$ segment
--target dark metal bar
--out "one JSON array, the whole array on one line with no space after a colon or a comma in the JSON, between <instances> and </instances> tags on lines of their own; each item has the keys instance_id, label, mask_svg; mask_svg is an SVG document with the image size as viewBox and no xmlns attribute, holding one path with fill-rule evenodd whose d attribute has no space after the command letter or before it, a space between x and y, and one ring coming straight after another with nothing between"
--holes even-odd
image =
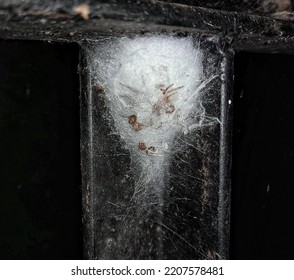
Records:
<instances>
[{"instance_id":1,"label":"dark metal bar","mask_svg":"<svg viewBox=\"0 0 294 280\"><path fill-rule=\"evenodd\" d=\"M94 201L93 172L93 132L92 97L92 91L90 85L90 78L87 57L83 51L80 51L80 58L79 70L80 76L80 104L81 138L81 163L82 181L83 211L83 216L84 232L83 236L84 244L84 259L94 259L94 214L93 207Z\"/></svg>"},{"instance_id":2,"label":"dark metal bar","mask_svg":"<svg viewBox=\"0 0 294 280\"><path fill-rule=\"evenodd\" d=\"M229 258L230 236L230 229L231 189L231 162L232 148L231 144L232 133L231 129L232 125L233 90L232 88L233 82L232 78L233 76L233 53L231 53L226 50L223 54L224 55L222 65L223 69L221 103L221 118L220 141L220 170L219 199L219 238L220 236L219 248L220 254L225 258Z\"/></svg>"},{"instance_id":3,"label":"dark metal bar","mask_svg":"<svg viewBox=\"0 0 294 280\"><path fill-rule=\"evenodd\" d=\"M4 39L15 39L61 41L65 42L80 41L87 39L94 39L98 36L110 32L115 35L136 32L172 32L184 33L196 30L203 33L216 34L222 34L230 44L231 48L238 50L291 51L293 44L294 27L291 21L279 20L269 17L251 14L231 12L224 11L179 4L168 3L160 1L153 1L143 0L135 2L131 1L116 1L107 2L89 1L89 20L84 19L74 11L76 4L70 1L53 5L48 1L27 1L21 4L16 2L4 1L0 4L0 37Z\"/></svg>"},{"instance_id":4,"label":"dark metal bar","mask_svg":"<svg viewBox=\"0 0 294 280\"><path fill-rule=\"evenodd\" d=\"M227 125L227 105L221 110L220 105L228 101L227 88L229 84L228 73L229 61L219 46L221 42L216 38L201 38L201 47L206 56L203 62L207 74L218 75L207 87L207 96L204 100L203 105L208 116L215 116L221 119L221 129L218 125L204 127L187 136L183 136L176 140L190 143L182 149L172 153L170 172L165 175L165 187L168 191L161 203L162 207L156 206L150 211L151 204L145 204L141 201L134 202L133 197L134 186L139 174L131 170L131 154L125 149L122 141L113 129L113 123L105 97L104 89L97 83L96 77L88 70L83 73L83 80L87 81L82 92L82 115L89 116L82 119L82 127L87 127L88 133L83 133L82 147L91 159L83 163L84 185L85 192L84 197L85 208L88 208L87 201L89 195L92 204L86 220L90 221L86 229L93 235L86 237L88 251L87 256L96 259L208 259L228 258L229 231L228 212L229 206L228 163L230 159L229 151L223 145L227 144L230 129ZM83 61L93 61L93 52L103 51L106 45L100 44L107 39L102 37L96 41L89 43L85 42L82 48ZM91 193L86 189L91 185ZM200 37L194 33L195 38ZM91 238L89 244L87 238Z\"/></svg>"}]
</instances>

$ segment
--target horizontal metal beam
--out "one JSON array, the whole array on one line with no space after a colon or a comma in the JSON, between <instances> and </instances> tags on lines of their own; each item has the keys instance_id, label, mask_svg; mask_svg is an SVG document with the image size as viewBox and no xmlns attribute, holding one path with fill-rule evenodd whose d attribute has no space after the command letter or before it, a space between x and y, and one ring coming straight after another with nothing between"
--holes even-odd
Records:
<instances>
[{"instance_id":1,"label":"horizontal metal beam","mask_svg":"<svg viewBox=\"0 0 294 280\"><path fill-rule=\"evenodd\" d=\"M54 41L79 42L83 40L92 39L104 34L109 35L129 34L131 33L166 32L185 33L193 31L210 34L220 34L227 39L228 46L236 50L259 50L274 51L278 50L289 51L293 48L294 27L292 21L279 20L268 17L249 14L216 10L180 4L176 4L158 1L151 1L143 0L135 2L118 0L107 3L103 1L90 1L89 7L89 19L82 14L71 1L55 4L50 1L26 1L21 4L16 1L1 1L0 6L0 38L5 39L45 40Z\"/></svg>"}]
</instances>

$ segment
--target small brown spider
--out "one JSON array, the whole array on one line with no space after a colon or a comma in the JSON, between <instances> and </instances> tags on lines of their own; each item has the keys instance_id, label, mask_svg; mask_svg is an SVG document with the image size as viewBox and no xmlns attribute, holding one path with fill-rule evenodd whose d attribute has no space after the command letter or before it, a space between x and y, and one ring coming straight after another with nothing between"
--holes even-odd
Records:
<instances>
[{"instance_id":1,"label":"small brown spider","mask_svg":"<svg viewBox=\"0 0 294 280\"><path fill-rule=\"evenodd\" d=\"M162 84L155 86L162 91L163 96L161 96L158 100L153 106L153 112L158 113L156 114L160 115L164 112L168 114L170 114L174 112L175 108L170 99L170 97L176 93L176 91L184 87L182 86L176 88L172 88L173 86L173 84L172 84L165 88L164 85L160 85Z\"/></svg>"},{"instance_id":2,"label":"small brown spider","mask_svg":"<svg viewBox=\"0 0 294 280\"><path fill-rule=\"evenodd\" d=\"M148 147L147 146L145 143L146 142L140 141L138 145L138 148L141 150L146 152L146 154L154 153L156 151L155 147L152 146Z\"/></svg>"},{"instance_id":3,"label":"small brown spider","mask_svg":"<svg viewBox=\"0 0 294 280\"><path fill-rule=\"evenodd\" d=\"M135 131L138 131L142 129L143 125L137 122L137 116L135 115L130 115L128 121L129 123Z\"/></svg>"},{"instance_id":4,"label":"small brown spider","mask_svg":"<svg viewBox=\"0 0 294 280\"><path fill-rule=\"evenodd\" d=\"M144 142L140 141L138 145L139 149L145 151L147 148L146 144Z\"/></svg>"}]
</instances>

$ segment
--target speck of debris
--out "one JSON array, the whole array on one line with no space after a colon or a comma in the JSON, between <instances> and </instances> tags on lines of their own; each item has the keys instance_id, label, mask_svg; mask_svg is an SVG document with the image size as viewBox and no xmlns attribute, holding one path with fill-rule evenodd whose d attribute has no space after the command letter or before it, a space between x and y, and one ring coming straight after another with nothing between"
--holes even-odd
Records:
<instances>
[{"instance_id":1,"label":"speck of debris","mask_svg":"<svg viewBox=\"0 0 294 280\"><path fill-rule=\"evenodd\" d=\"M83 3L79 5L74 7L73 10L73 11L81 16L84 20L88 20L89 18L90 12L90 8L88 4L84 3Z\"/></svg>"},{"instance_id":2,"label":"speck of debris","mask_svg":"<svg viewBox=\"0 0 294 280\"><path fill-rule=\"evenodd\" d=\"M97 83L96 85L96 89L100 92L103 92L104 90L104 88L102 84L101 83Z\"/></svg>"}]
</instances>

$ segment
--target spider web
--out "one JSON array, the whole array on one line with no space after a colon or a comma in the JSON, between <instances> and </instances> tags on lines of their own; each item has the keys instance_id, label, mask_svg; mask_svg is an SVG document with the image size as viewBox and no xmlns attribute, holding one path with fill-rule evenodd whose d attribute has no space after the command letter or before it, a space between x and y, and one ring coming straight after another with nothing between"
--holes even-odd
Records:
<instances>
[{"instance_id":1,"label":"spider web","mask_svg":"<svg viewBox=\"0 0 294 280\"><path fill-rule=\"evenodd\" d=\"M106 38L90 48L89 53L91 60L91 75L96 84L103 90L103 96L107 109L107 118L113 134L118 136L124 149L128 151L131 160L129 176L133 178L132 194L129 205L122 213L123 219L116 237L117 243L131 243L135 236L145 235L145 239L149 240L156 237L159 241L153 246L162 247L163 230L168 230L180 239L186 239L164 223L164 211L165 205L170 203L169 196L172 187L170 181L173 176L172 163L175 159L186 165L192 165L183 155L190 147L200 153L206 153L201 149L206 145L198 145L188 137L198 137L202 128L216 127L219 123L219 118L207 114L205 104L208 103L206 93L216 80L217 75L212 73L207 74L203 65L204 54L193 37L179 38L171 36L155 35L146 37L122 38ZM148 239L138 225L140 220L144 220L142 228L146 228L146 224L156 224L155 228ZM192 175L176 173L184 179L180 182L186 182L185 176ZM200 255L206 256L207 253L197 250ZM193 245L186 241L192 249L197 251ZM122 251L122 257L126 258L126 253ZM109 202L116 207L121 207L115 203ZM132 232L132 228L136 228L136 233ZM189 187L185 185L180 188Z\"/></svg>"}]
</instances>

